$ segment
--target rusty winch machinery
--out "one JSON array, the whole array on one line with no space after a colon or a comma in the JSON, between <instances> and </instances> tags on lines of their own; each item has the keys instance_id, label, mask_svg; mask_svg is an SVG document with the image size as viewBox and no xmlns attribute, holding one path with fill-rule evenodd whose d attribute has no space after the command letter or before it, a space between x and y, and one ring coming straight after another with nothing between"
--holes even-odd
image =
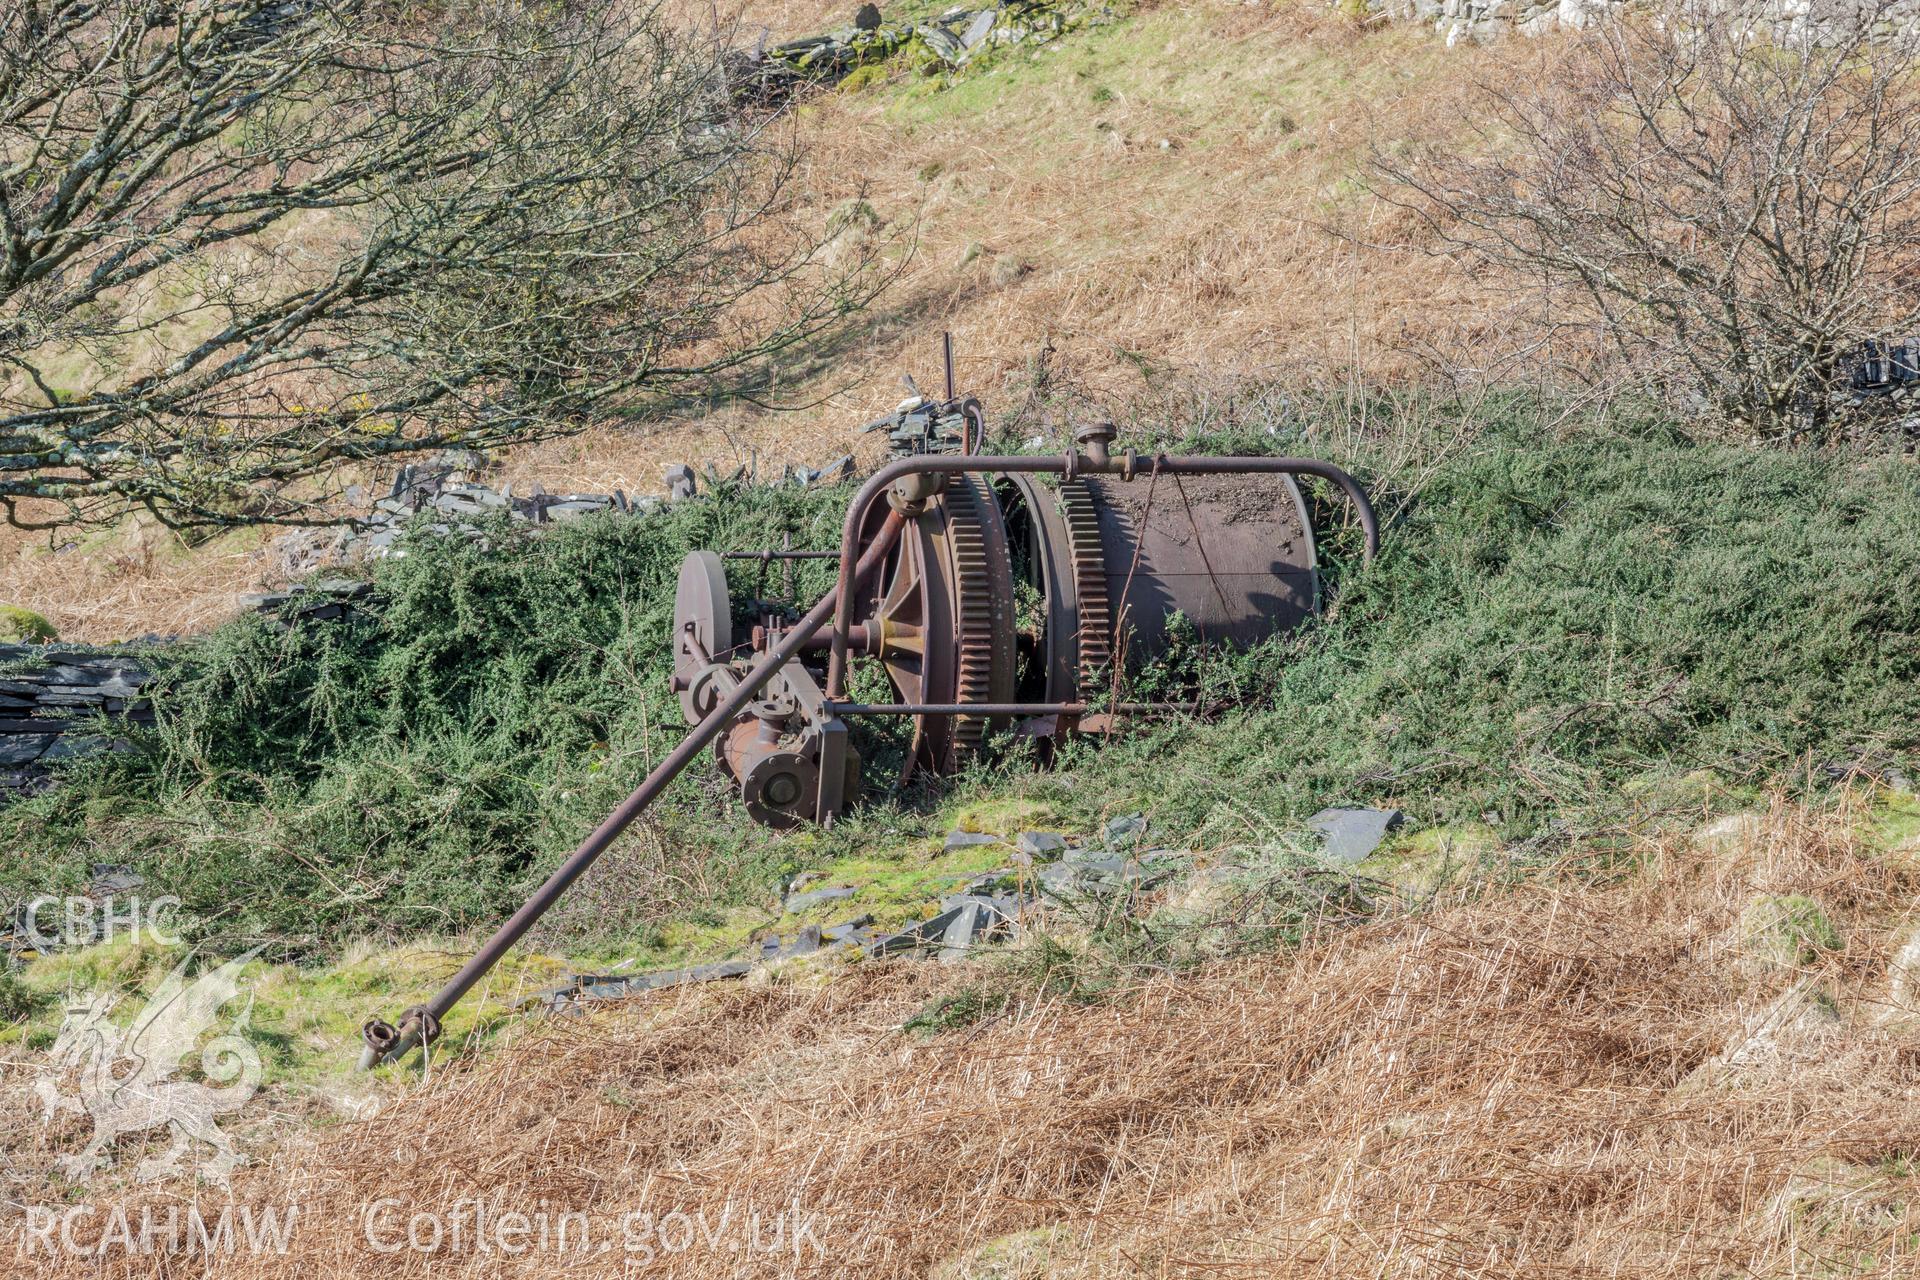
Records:
<instances>
[{"instance_id":1,"label":"rusty winch machinery","mask_svg":"<svg viewBox=\"0 0 1920 1280\"><path fill-rule=\"evenodd\" d=\"M699 725L797 631L773 614L735 624L726 564L824 555L839 561L846 604L766 675L759 690L721 731L715 754L754 819L776 827L831 820L860 793L862 768L848 721L876 715L911 719L906 771L956 771L1002 731L1042 740L1166 706L1118 701L1120 671L1161 656L1176 616L1204 641L1243 645L1295 627L1315 612L1318 584L1314 534L1305 503L1291 472L1258 474L1214 469L1235 460L1115 457L1113 427L1095 423L1077 433L1077 450L1061 458L986 458L965 451L977 413L971 402L908 403L894 416L892 477L849 513L846 552L693 551L682 565L676 599L674 680L688 725ZM848 698L849 671L862 658L884 673L889 697L875 702ZM862 580L852 570L870 552L875 568Z\"/></svg>"},{"instance_id":2,"label":"rusty winch machinery","mask_svg":"<svg viewBox=\"0 0 1920 1280\"><path fill-rule=\"evenodd\" d=\"M1046 741L1128 716L1168 711L1168 704L1123 701L1119 674L1160 657L1174 640L1177 617L1202 641L1242 646L1297 627L1317 610L1319 587L1314 527L1297 478L1317 477L1341 491L1360 520L1369 559L1379 543L1374 513L1359 482L1331 463L1300 457L1138 455L1118 447L1111 424L1088 424L1062 454L984 455L985 417L977 401L953 395L950 353L945 399L915 395L869 429L887 431L891 455L854 494L837 549L693 551L682 564L676 590L673 682L690 732L433 1000L391 1023L369 1021L362 1066L394 1058L437 1035L440 1019L684 768L709 750L754 819L775 827L831 821L861 794L863 769L848 723L871 717L905 718L910 725L904 769L943 773L959 768L1006 732ZM837 565L837 587L804 614L735 603L726 565L826 559ZM856 662L862 689L888 692L857 701L848 691Z\"/></svg>"}]
</instances>

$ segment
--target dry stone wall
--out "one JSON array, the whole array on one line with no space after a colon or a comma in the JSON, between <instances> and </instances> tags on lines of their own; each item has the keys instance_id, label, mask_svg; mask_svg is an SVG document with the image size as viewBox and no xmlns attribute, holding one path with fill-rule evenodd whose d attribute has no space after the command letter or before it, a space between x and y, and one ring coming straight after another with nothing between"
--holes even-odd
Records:
<instances>
[{"instance_id":1,"label":"dry stone wall","mask_svg":"<svg viewBox=\"0 0 1920 1280\"><path fill-rule=\"evenodd\" d=\"M99 729L100 715L136 725L152 724L153 712L140 691L149 678L136 656L57 645L0 645L0 801L43 790L52 777L51 766L111 742Z\"/></svg>"},{"instance_id":2,"label":"dry stone wall","mask_svg":"<svg viewBox=\"0 0 1920 1280\"><path fill-rule=\"evenodd\" d=\"M458 533L477 534L488 520L503 515L518 523L542 526L609 511L630 517L645 516L667 503L689 499L700 493L703 478L685 463L664 468L665 496L630 496L617 489L607 494L583 493L548 494L538 483L519 491L510 482L494 487L479 480L483 459L444 456L430 463L402 468L386 496L374 501L369 512L351 525L290 531L274 543L275 567L280 578L297 578L331 568L403 553L401 535L417 521L430 533L443 536ZM844 454L820 467L787 466L777 483L813 486L839 483L855 474L855 460ZM706 487L748 479L743 469L724 476L709 468L703 473ZM273 609L290 598L287 593L249 597L252 603Z\"/></svg>"},{"instance_id":3,"label":"dry stone wall","mask_svg":"<svg viewBox=\"0 0 1920 1280\"><path fill-rule=\"evenodd\" d=\"M1586 29L1626 7L1621 0L1364 0L1367 13L1390 21L1414 21L1429 24L1451 46L1463 41L1488 42L1509 35L1540 36L1562 29ZM1818 40L1822 29L1833 23L1854 21L1857 10L1849 0L1765 0L1756 12L1759 20L1771 26L1774 37L1785 42ZM1913 28L1920 25L1920 11L1901 7L1901 17L1887 25ZM1349 0L1335 0L1337 7L1345 7Z\"/></svg>"},{"instance_id":4,"label":"dry stone wall","mask_svg":"<svg viewBox=\"0 0 1920 1280\"><path fill-rule=\"evenodd\" d=\"M955 72L997 48L1036 48L1086 25L1114 19L1112 6L1087 0L1006 0L986 7L956 6L923 20L898 17L871 3L858 6L845 27L769 46L763 40L752 49L739 51L733 70L736 97L770 104L783 101L803 87L834 85L865 68L883 68L891 64L929 74Z\"/></svg>"},{"instance_id":5,"label":"dry stone wall","mask_svg":"<svg viewBox=\"0 0 1920 1280\"><path fill-rule=\"evenodd\" d=\"M1386 20L1422 22L1431 26L1450 46L1463 41L1489 41L1510 34L1535 37L1563 28L1581 28L1619 9L1614 0L1366 0L1367 11Z\"/></svg>"}]
</instances>

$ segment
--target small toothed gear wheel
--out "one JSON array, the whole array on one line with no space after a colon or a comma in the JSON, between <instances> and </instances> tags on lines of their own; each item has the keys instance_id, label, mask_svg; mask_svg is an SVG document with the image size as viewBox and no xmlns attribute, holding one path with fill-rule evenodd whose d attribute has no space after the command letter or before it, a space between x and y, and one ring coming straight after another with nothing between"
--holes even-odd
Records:
<instances>
[{"instance_id":1,"label":"small toothed gear wheel","mask_svg":"<svg viewBox=\"0 0 1920 1280\"><path fill-rule=\"evenodd\" d=\"M1079 637L1078 700L1089 700L1103 690L1112 654L1113 623L1104 549L1100 534L1096 502L1090 490L1079 480L1065 480L1059 485L1060 505L1067 531L1078 600Z\"/></svg>"}]
</instances>

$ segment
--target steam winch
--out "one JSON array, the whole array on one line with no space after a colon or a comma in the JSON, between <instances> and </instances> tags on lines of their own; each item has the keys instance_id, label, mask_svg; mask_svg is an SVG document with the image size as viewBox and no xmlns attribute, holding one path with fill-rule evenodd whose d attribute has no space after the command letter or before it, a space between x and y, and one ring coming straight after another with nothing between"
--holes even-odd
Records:
<instances>
[{"instance_id":1,"label":"steam winch","mask_svg":"<svg viewBox=\"0 0 1920 1280\"><path fill-rule=\"evenodd\" d=\"M681 566L676 589L673 684L691 730L428 1004L365 1025L362 1067L394 1058L438 1035L441 1018L694 759L710 749L753 817L775 827L834 820L861 793L861 758L848 736L850 718L906 717L912 725L903 768L945 773L963 765L1004 729L1042 741L1170 706L1122 701L1122 674L1165 653L1178 616L1205 642L1244 645L1295 628L1317 611L1319 587L1313 526L1295 477L1316 476L1341 490L1360 519L1369 560L1378 549L1377 524L1366 493L1349 473L1314 458L1116 454L1112 424L1084 426L1061 455L982 455L986 421L978 400L954 396L950 346L944 400L918 394L867 429L886 431L892 457L868 478L850 503L837 550L693 551ZM822 558L837 564L836 589L802 615L770 610L738 621L724 563ZM848 696L850 662L877 667L891 696L863 703Z\"/></svg>"},{"instance_id":2,"label":"steam winch","mask_svg":"<svg viewBox=\"0 0 1920 1280\"><path fill-rule=\"evenodd\" d=\"M986 459L959 451L976 438L973 402L925 406L912 400L897 413L891 437L903 474L850 516L852 560L890 538L870 579L856 587L840 632L823 630L783 661L719 738L715 756L754 819L777 827L833 819L860 791L861 760L846 727L852 716L909 716L913 728L905 769L945 773L961 767L1003 729L1043 741L1145 706L1116 702L1116 671L1160 657L1176 614L1204 641L1244 645L1297 626L1315 612L1318 587L1314 537L1306 506L1291 474L1190 473L1170 459L1113 461L1111 425L1097 424L1079 432L1080 462L1072 474L1010 468L1061 459ZM676 600L674 681L689 725L705 719L787 635L776 616L736 628L723 556L696 550L682 563ZM886 675L891 701L852 703L843 693L847 660L870 658ZM762 563L823 553L768 550L730 553L734 559ZM934 456L967 467L930 472L913 464Z\"/></svg>"}]
</instances>

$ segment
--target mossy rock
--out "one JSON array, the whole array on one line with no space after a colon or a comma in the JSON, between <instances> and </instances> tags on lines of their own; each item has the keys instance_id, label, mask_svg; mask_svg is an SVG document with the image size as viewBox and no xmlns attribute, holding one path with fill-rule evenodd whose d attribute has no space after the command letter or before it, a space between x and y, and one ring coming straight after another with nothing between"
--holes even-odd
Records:
<instances>
[{"instance_id":1,"label":"mossy rock","mask_svg":"<svg viewBox=\"0 0 1920 1280\"><path fill-rule=\"evenodd\" d=\"M15 605L0 605L0 641L12 643L39 644L52 643L58 639L57 630L49 620L39 613Z\"/></svg>"},{"instance_id":2,"label":"mossy rock","mask_svg":"<svg viewBox=\"0 0 1920 1280\"><path fill-rule=\"evenodd\" d=\"M855 198L841 203L830 212L827 221L827 233L830 237L844 234L869 235L878 231L884 223L871 203L866 200Z\"/></svg>"},{"instance_id":3,"label":"mossy rock","mask_svg":"<svg viewBox=\"0 0 1920 1280\"><path fill-rule=\"evenodd\" d=\"M1798 968L1814 962L1822 952L1838 951L1844 945L1839 930L1821 905L1807 895L1789 894L1756 898L1742 914L1739 928L1742 945L1749 955L1766 964L1786 968Z\"/></svg>"},{"instance_id":4,"label":"mossy rock","mask_svg":"<svg viewBox=\"0 0 1920 1280\"><path fill-rule=\"evenodd\" d=\"M1383 880L1416 897L1432 897L1486 864L1487 860L1501 849L1498 833L1484 823L1468 822L1430 827L1395 837L1367 860L1362 870L1370 877Z\"/></svg>"},{"instance_id":5,"label":"mossy rock","mask_svg":"<svg viewBox=\"0 0 1920 1280\"><path fill-rule=\"evenodd\" d=\"M838 88L844 93L859 93L871 88L885 84L891 77L891 71L883 61L868 62L856 68L839 82Z\"/></svg>"}]
</instances>

